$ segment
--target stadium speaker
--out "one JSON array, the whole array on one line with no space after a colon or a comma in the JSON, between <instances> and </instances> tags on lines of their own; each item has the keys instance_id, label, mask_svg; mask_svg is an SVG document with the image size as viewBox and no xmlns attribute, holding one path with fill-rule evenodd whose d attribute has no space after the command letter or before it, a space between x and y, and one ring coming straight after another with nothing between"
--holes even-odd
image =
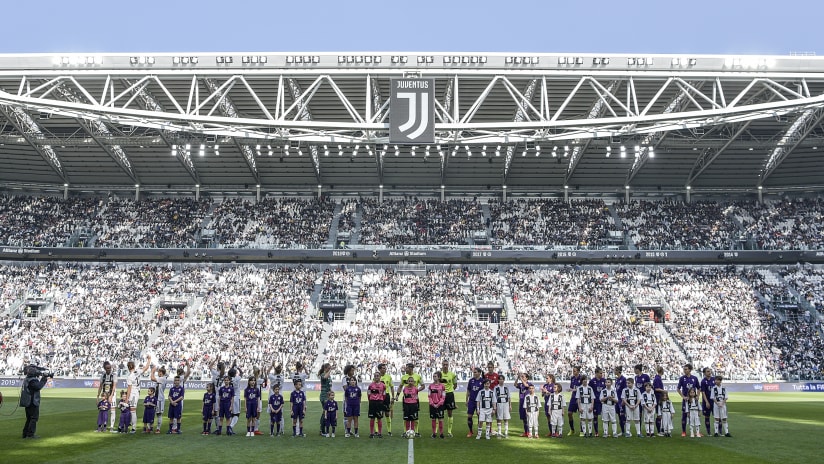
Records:
<instances>
[{"instance_id":1,"label":"stadium speaker","mask_svg":"<svg viewBox=\"0 0 824 464\"><path fill-rule=\"evenodd\" d=\"M356 259L358 258L358 256L356 252L353 252L352 255L353 258Z\"/></svg>"},{"instance_id":2,"label":"stadium speaker","mask_svg":"<svg viewBox=\"0 0 824 464\"><path fill-rule=\"evenodd\" d=\"M268 252L267 255L268 258L272 258L273 256L272 252Z\"/></svg>"}]
</instances>

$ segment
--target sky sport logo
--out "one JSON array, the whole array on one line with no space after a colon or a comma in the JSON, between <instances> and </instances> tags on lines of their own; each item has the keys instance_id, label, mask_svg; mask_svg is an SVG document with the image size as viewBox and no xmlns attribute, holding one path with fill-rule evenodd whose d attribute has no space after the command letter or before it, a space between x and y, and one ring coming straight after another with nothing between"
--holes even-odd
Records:
<instances>
[{"instance_id":1,"label":"sky sport logo","mask_svg":"<svg viewBox=\"0 0 824 464\"><path fill-rule=\"evenodd\" d=\"M434 94L435 86L434 79L392 79L391 84L390 107L390 143L403 144L434 144L435 119L434 114Z\"/></svg>"}]
</instances>

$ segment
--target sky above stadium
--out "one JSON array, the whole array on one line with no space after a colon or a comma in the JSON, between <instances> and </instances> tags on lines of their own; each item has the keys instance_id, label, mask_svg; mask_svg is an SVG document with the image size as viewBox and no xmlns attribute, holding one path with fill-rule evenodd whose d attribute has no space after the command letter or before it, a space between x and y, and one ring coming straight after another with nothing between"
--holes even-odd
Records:
<instances>
[{"instance_id":1,"label":"sky above stadium","mask_svg":"<svg viewBox=\"0 0 824 464\"><path fill-rule=\"evenodd\" d=\"M824 56L824 34L820 25L824 4L821 0L782 2L759 0L703 0L681 1L658 0L590 1L581 0L467 1L432 0L292 1L143 0L138 2L44 0L34 4L30 2L8 2L2 7L4 40L0 41L0 53L105 52L323 52L327 51L472 52L768 54L784 55L794 52L814 52Z\"/></svg>"}]
</instances>

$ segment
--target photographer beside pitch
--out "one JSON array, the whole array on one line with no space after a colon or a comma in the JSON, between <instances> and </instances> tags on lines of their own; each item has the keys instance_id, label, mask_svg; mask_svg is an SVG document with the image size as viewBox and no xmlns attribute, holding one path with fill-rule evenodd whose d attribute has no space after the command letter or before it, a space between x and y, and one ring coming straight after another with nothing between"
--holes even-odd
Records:
<instances>
[{"instance_id":1,"label":"photographer beside pitch","mask_svg":"<svg viewBox=\"0 0 824 464\"><path fill-rule=\"evenodd\" d=\"M22 438L40 438L35 434L37 422L39 418L40 401L41 397L40 391L45 385L49 378L53 377L53 374L35 365L30 365L25 368L26 377L22 386L19 405L25 408L26 416L26 420L22 434Z\"/></svg>"}]
</instances>

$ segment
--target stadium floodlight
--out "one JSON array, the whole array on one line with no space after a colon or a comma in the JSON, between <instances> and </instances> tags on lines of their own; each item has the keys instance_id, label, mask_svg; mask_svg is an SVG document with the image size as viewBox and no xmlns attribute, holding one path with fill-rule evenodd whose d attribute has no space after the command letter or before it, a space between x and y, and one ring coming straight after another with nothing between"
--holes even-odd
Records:
<instances>
[{"instance_id":1,"label":"stadium floodlight","mask_svg":"<svg viewBox=\"0 0 824 464\"><path fill-rule=\"evenodd\" d=\"M399 156L399 148L396 144L394 147L394 154L396 157Z\"/></svg>"},{"instance_id":2,"label":"stadium floodlight","mask_svg":"<svg viewBox=\"0 0 824 464\"><path fill-rule=\"evenodd\" d=\"M368 154L370 157L374 156L374 154L373 150L371 146L369 146L368 149Z\"/></svg>"},{"instance_id":3,"label":"stadium floodlight","mask_svg":"<svg viewBox=\"0 0 824 464\"><path fill-rule=\"evenodd\" d=\"M642 57L641 58L637 58L636 61L637 65L642 66L646 64L646 59Z\"/></svg>"},{"instance_id":4,"label":"stadium floodlight","mask_svg":"<svg viewBox=\"0 0 824 464\"><path fill-rule=\"evenodd\" d=\"M558 57L558 64L563 65L567 64L567 57L563 56L562 57Z\"/></svg>"},{"instance_id":5,"label":"stadium floodlight","mask_svg":"<svg viewBox=\"0 0 824 464\"><path fill-rule=\"evenodd\" d=\"M338 57L338 63L341 64L346 62L346 56L340 55Z\"/></svg>"},{"instance_id":6,"label":"stadium floodlight","mask_svg":"<svg viewBox=\"0 0 824 464\"><path fill-rule=\"evenodd\" d=\"M312 56L312 63L316 63L315 64L319 63L319 56L315 55L316 56Z\"/></svg>"},{"instance_id":7,"label":"stadium floodlight","mask_svg":"<svg viewBox=\"0 0 824 464\"><path fill-rule=\"evenodd\" d=\"M623 144L622 146L621 144L620 149L621 158L626 158L626 148Z\"/></svg>"},{"instance_id":8,"label":"stadium floodlight","mask_svg":"<svg viewBox=\"0 0 824 464\"><path fill-rule=\"evenodd\" d=\"M485 64L487 62L487 58L486 56L482 56L478 58L481 64Z\"/></svg>"},{"instance_id":9,"label":"stadium floodlight","mask_svg":"<svg viewBox=\"0 0 824 464\"><path fill-rule=\"evenodd\" d=\"M197 64L199 60L198 57L190 57L190 62L193 64Z\"/></svg>"},{"instance_id":10,"label":"stadium floodlight","mask_svg":"<svg viewBox=\"0 0 824 464\"><path fill-rule=\"evenodd\" d=\"M218 56L216 57L215 57L217 65L218 64L223 64L225 60L226 59L222 56Z\"/></svg>"},{"instance_id":11,"label":"stadium floodlight","mask_svg":"<svg viewBox=\"0 0 824 464\"><path fill-rule=\"evenodd\" d=\"M522 58L518 56L515 56L513 62L514 60L514 64L521 64L522 60Z\"/></svg>"},{"instance_id":12,"label":"stadium floodlight","mask_svg":"<svg viewBox=\"0 0 824 464\"><path fill-rule=\"evenodd\" d=\"M288 63L290 64L294 62L294 57L292 56L286 56L286 63Z\"/></svg>"},{"instance_id":13,"label":"stadium floodlight","mask_svg":"<svg viewBox=\"0 0 824 464\"><path fill-rule=\"evenodd\" d=\"M410 150L411 154L411 156L415 157L416 156L416 152L417 146L412 146Z\"/></svg>"},{"instance_id":14,"label":"stadium floodlight","mask_svg":"<svg viewBox=\"0 0 824 464\"><path fill-rule=\"evenodd\" d=\"M531 61L533 65L534 64L539 64L540 58L537 56L533 56Z\"/></svg>"},{"instance_id":15,"label":"stadium floodlight","mask_svg":"<svg viewBox=\"0 0 824 464\"><path fill-rule=\"evenodd\" d=\"M423 64L425 61L425 57L423 56L418 56L417 59L417 63L419 64Z\"/></svg>"},{"instance_id":16,"label":"stadium floodlight","mask_svg":"<svg viewBox=\"0 0 824 464\"><path fill-rule=\"evenodd\" d=\"M375 56L374 58L374 62L379 64L380 62L381 64L382 58L379 56Z\"/></svg>"},{"instance_id":17,"label":"stadium floodlight","mask_svg":"<svg viewBox=\"0 0 824 464\"><path fill-rule=\"evenodd\" d=\"M505 59L505 63L508 64L512 64L513 62L513 57L509 56L508 55Z\"/></svg>"},{"instance_id":18,"label":"stadium floodlight","mask_svg":"<svg viewBox=\"0 0 824 464\"><path fill-rule=\"evenodd\" d=\"M189 57L181 57L180 60L181 64L188 64L189 62Z\"/></svg>"},{"instance_id":19,"label":"stadium floodlight","mask_svg":"<svg viewBox=\"0 0 824 464\"><path fill-rule=\"evenodd\" d=\"M677 57L671 59L671 65L674 66L680 66L681 64L681 59Z\"/></svg>"},{"instance_id":20,"label":"stadium floodlight","mask_svg":"<svg viewBox=\"0 0 824 464\"><path fill-rule=\"evenodd\" d=\"M467 56L465 56L461 58L461 62L464 64L468 64L470 61L469 57Z\"/></svg>"},{"instance_id":21,"label":"stadium floodlight","mask_svg":"<svg viewBox=\"0 0 824 464\"><path fill-rule=\"evenodd\" d=\"M181 58L177 56L176 56L174 57L173 58L173 64L180 64L181 62Z\"/></svg>"},{"instance_id":22,"label":"stadium floodlight","mask_svg":"<svg viewBox=\"0 0 824 464\"><path fill-rule=\"evenodd\" d=\"M431 146L429 145L427 145L425 149L425 157L429 157L430 156Z\"/></svg>"},{"instance_id":23,"label":"stadium floodlight","mask_svg":"<svg viewBox=\"0 0 824 464\"><path fill-rule=\"evenodd\" d=\"M271 145L267 145L268 152L268 156L272 156L273 154L272 146Z\"/></svg>"},{"instance_id":24,"label":"stadium floodlight","mask_svg":"<svg viewBox=\"0 0 824 464\"><path fill-rule=\"evenodd\" d=\"M364 59L365 63L372 63L373 57L371 56L365 56Z\"/></svg>"},{"instance_id":25,"label":"stadium floodlight","mask_svg":"<svg viewBox=\"0 0 824 464\"><path fill-rule=\"evenodd\" d=\"M251 62L255 64L259 62L259 56L251 56Z\"/></svg>"},{"instance_id":26,"label":"stadium floodlight","mask_svg":"<svg viewBox=\"0 0 824 464\"><path fill-rule=\"evenodd\" d=\"M260 63L262 63L264 64L268 62L268 57L264 56L260 56L259 59ZM231 62L230 60L229 62Z\"/></svg>"},{"instance_id":27,"label":"stadium floodlight","mask_svg":"<svg viewBox=\"0 0 824 464\"><path fill-rule=\"evenodd\" d=\"M360 145L355 145L354 150L353 148L352 155L353 157L357 156L357 153L360 147Z\"/></svg>"},{"instance_id":28,"label":"stadium floodlight","mask_svg":"<svg viewBox=\"0 0 824 464\"><path fill-rule=\"evenodd\" d=\"M601 58L597 57L594 57L593 60L593 65L600 65L601 63Z\"/></svg>"},{"instance_id":29,"label":"stadium floodlight","mask_svg":"<svg viewBox=\"0 0 824 464\"><path fill-rule=\"evenodd\" d=\"M303 156L302 148L301 150L299 147L298 152L298 156L301 157Z\"/></svg>"},{"instance_id":30,"label":"stadium floodlight","mask_svg":"<svg viewBox=\"0 0 824 464\"><path fill-rule=\"evenodd\" d=\"M687 185L686 188L687 190L691 190L691 186L689 185Z\"/></svg>"},{"instance_id":31,"label":"stadium floodlight","mask_svg":"<svg viewBox=\"0 0 824 464\"><path fill-rule=\"evenodd\" d=\"M649 159L650 158L654 158L655 156L654 147L649 147L648 152Z\"/></svg>"},{"instance_id":32,"label":"stadium floodlight","mask_svg":"<svg viewBox=\"0 0 824 464\"><path fill-rule=\"evenodd\" d=\"M394 65L395 64L399 62L399 58L400 57L392 55L394 56L391 56L391 61Z\"/></svg>"},{"instance_id":33,"label":"stadium floodlight","mask_svg":"<svg viewBox=\"0 0 824 464\"><path fill-rule=\"evenodd\" d=\"M695 66L697 64L697 60L694 58L689 58L688 63L689 66Z\"/></svg>"},{"instance_id":34,"label":"stadium floodlight","mask_svg":"<svg viewBox=\"0 0 824 464\"><path fill-rule=\"evenodd\" d=\"M640 148L641 149L639 145L635 145L634 147L634 151L637 153L640 152Z\"/></svg>"},{"instance_id":35,"label":"stadium floodlight","mask_svg":"<svg viewBox=\"0 0 824 464\"><path fill-rule=\"evenodd\" d=\"M403 63L407 63L408 61L408 57L406 56L402 56L401 58L401 62Z\"/></svg>"},{"instance_id":36,"label":"stadium floodlight","mask_svg":"<svg viewBox=\"0 0 824 464\"><path fill-rule=\"evenodd\" d=\"M525 157L527 152L526 148L524 148L524 150L522 152L522 157Z\"/></svg>"},{"instance_id":37,"label":"stadium floodlight","mask_svg":"<svg viewBox=\"0 0 824 464\"><path fill-rule=\"evenodd\" d=\"M607 146L606 149L606 156L607 158L610 157L612 149L611 146Z\"/></svg>"},{"instance_id":38,"label":"stadium floodlight","mask_svg":"<svg viewBox=\"0 0 824 464\"><path fill-rule=\"evenodd\" d=\"M427 64L431 64L434 63L434 56L429 55L425 57L425 60Z\"/></svg>"},{"instance_id":39,"label":"stadium floodlight","mask_svg":"<svg viewBox=\"0 0 824 464\"><path fill-rule=\"evenodd\" d=\"M138 64L138 57L136 56L131 56L130 59L130 64L134 64L132 65Z\"/></svg>"},{"instance_id":40,"label":"stadium floodlight","mask_svg":"<svg viewBox=\"0 0 824 464\"><path fill-rule=\"evenodd\" d=\"M451 64L451 56L444 56L443 59L443 63L446 64Z\"/></svg>"},{"instance_id":41,"label":"stadium floodlight","mask_svg":"<svg viewBox=\"0 0 824 464\"><path fill-rule=\"evenodd\" d=\"M627 64L631 66L634 66L636 63L636 59L631 57L632 58L627 58Z\"/></svg>"},{"instance_id":42,"label":"stadium floodlight","mask_svg":"<svg viewBox=\"0 0 824 464\"><path fill-rule=\"evenodd\" d=\"M359 55L355 57L355 62L358 63L363 63L363 56L361 56Z\"/></svg>"},{"instance_id":43,"label":"stadium floodlight","mask_svg":"<svg viewBox=\"0 0 824 464\"><path fill-rule=\"evenodd\" d=\"M188 151L190 151L191 147L191 145L187 143L185 146L185 150Z\"/></svg>"},{"instance_id":44,"label":"stadium floodlight","mask_svg":"<svg viewBox=\"0 0 824 464\"><path fill-rule=\"evenodd\" d=\"M290 148L288 143L283 145L283 150L286 156L289 156L289 150Z\"/></svg>"},{"instance_id":45,"label":"stadium floodlight","mask_svg":"<svg viewBox=\"0 0 824 464\"><path fill-rule=\"evenodd\" d=\"M603 65L608 65L610 62L610 58L608 57L603 57L601 61Z\"/></svg>"},{"instance_id":46,"label":"stadium floodlight","mask_svg":"<svg viewBox=\"0 0 824 464\"><path fill-rule=\"evenodd\" d=\"M474 64L476 64L478 62L478 58L477 56L473 56L470 58L470 62Z\"/></svg>"},{"instance_id":47,"label":"stadium floodlight","mask_svg":"<svg viewBox=\"0 0 824 464\"><path fill-rule=\"evenodd\" d=\"M342 156L343 154L343 150L342 145L338 145L338 156Z\"/></svg>"},{"instance_id":48,"label":"stadium floodlight","mask_svg":"<svg viewBox=\"0 0 824 464\"><path fill-rule=\"evenodd\" d=\"M584 61L583 62L583 57L576 57L575 60L575 64L582 65Z\"/></svg>"}]
</instances>

